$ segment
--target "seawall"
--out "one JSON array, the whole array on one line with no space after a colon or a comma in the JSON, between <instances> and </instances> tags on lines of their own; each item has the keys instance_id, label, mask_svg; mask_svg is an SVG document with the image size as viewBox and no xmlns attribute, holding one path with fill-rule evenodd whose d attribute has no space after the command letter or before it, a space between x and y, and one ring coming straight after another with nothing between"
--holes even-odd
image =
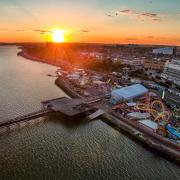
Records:
<instances>
[{"instance_id":1,"label":"seawall","mask_svg":"<svg viewBox=\"0 0 180 180\"><path fill-rule=\"evenodd\" d=\"M63 79L59 78L58 77L55 81L55 84L60 88L69 96L72 98L83 98L83 97L79 95L79 94L75 92L67 86L65 85L66 83Z\"/></svg>"},{"instance_id":2,"label":"seawall","mask_svg":"<svg viewBox=\"0 0 180 180\"><path fill-rule=\"evenodd\" d=\"M130 125L129 125L118 118L110 114L106 114L102 116L104 122L105 122L111 125L116 126L114 127L118 130L121 130L126 134L130 136L134 141L134 139L154 151L157 151L159 155L164 157L170 160L173 160L176 164L180 165L180 151L173 149L170 145L170 147L160 142L147 134L140 131Z\"/></svg>"}]
</instances>

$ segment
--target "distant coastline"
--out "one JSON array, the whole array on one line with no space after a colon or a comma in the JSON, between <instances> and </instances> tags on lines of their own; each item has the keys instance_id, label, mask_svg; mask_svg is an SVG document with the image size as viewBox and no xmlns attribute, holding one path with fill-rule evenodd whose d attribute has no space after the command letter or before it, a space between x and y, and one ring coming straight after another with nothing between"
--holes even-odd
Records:
<instances>
[{"instance_id":1,"label":"distant coastline","mask_svg":"<svg viewBox=\"0 0 180 180\"><path fill-rule=\"evenodd\" d=\"M16 55L21 56L29 60L36 61L43 63L44 63L52 65L57 66L57 64L43 60L42 58L39 58L32 55L27 52L26 48L21 48L23 49L19 52L18 53L18 54Z\"/></svg>"},{"instance_id":2,"label":"distant coastline","mask_svg":"<svg viewBox=\"0 0 180 180\"><path fill-rule=\"evenodd\" d=\"M51 58L43 57L43 55L39 55L37 56L29 52L28 53L28 49L25 45L25 47L21 46L20 49L22 50L18 52L17 55L27 59L33 61L39 62L51 65L58 67L67 68L72 68L72 64L70 64L69 62L59 61L61 60L56 61L55 62L53 58Z\"/></svg>"}]
</instances>

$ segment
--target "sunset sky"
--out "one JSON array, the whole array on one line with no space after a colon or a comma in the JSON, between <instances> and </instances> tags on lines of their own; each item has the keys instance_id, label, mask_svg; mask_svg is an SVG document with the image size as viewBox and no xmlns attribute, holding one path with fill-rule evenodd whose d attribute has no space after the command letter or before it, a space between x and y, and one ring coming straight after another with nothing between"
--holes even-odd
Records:
<instances>
[{"instance_id":1,"label":"sunset sky","mask_svg":"<svg viewBox=\"0 0 180 180\"><path fill-rule=\"evenodd\" d=\"M30 42L51 41L52 31L56 29L59 29L64 31L66 41L75 42L86 42L109 43L131 43L154 44L169 44L180 45L180 0L27 0L0 0L0 42Z\"/></svg>"}]
</instances>

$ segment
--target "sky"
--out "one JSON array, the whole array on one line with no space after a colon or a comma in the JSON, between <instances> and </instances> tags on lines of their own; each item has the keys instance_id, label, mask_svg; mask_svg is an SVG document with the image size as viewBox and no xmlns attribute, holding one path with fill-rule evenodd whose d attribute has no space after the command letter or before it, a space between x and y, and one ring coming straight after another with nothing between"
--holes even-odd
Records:
<instances>
[{"instance_id":1,"label":"sky","mask_svg":"<svg viewBox=\"0 0 180 180\"><path fill-rule=\"evenodd\" d=\"M71 42L120 43L121 44L125 43L140 44L157 44L180 45L180 0L0 0L0 42L42 42L51 41L52 30L58 29L63 30L66 41Z\"/></svg>"}]
</instances>

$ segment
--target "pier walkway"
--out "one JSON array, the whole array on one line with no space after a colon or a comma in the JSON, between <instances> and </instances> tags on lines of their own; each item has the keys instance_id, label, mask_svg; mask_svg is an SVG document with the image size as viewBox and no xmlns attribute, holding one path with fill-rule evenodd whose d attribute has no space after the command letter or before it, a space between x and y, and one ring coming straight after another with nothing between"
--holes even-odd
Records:
<instances>
[{"instance_id":1,"label":"pier walkway","mask_svg":"<svg viewBox=\"0 0 180 180\"><path fill-rule=\"evenodd\" d=\"M47 109L44 109L31 113L25 115L19 116L18 117L7 120L0 122L0 127L7 127L11 125L16 124L20 122L23 122L31 120L37 118L47 115L51 112L52 112L51 110Z\"/></svg>"}]
</instances>

